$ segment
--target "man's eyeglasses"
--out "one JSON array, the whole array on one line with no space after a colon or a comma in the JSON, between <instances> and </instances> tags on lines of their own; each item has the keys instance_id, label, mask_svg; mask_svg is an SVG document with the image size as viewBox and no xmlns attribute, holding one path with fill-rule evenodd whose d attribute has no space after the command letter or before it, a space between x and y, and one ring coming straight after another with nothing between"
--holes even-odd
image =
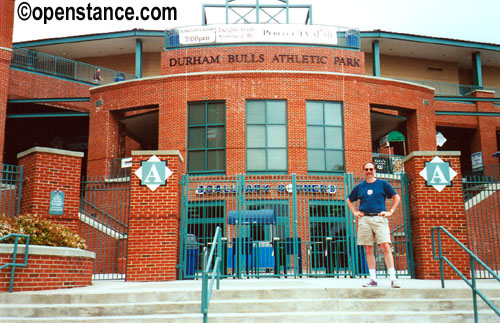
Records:
<instances>
[{"instance_id":1,"label":"man's eyeglasses","mask_svg":"<svg viewBox=\"0 0 500 323\"><path fill-rule=\"evenodd\" d=\"M368 171L372 171L375 169L373 168L366 168L363 170Z\"/></svg>"}]
</instances>

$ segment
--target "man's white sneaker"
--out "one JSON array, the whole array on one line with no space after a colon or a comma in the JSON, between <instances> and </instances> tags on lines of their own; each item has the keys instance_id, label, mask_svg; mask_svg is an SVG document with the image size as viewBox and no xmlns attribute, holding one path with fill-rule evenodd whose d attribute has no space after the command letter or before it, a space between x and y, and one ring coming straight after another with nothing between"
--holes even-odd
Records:
<instances>
[{"instance_id":1,"label":"man's white sneaker","mask_svg":"<svg viewBox=\"0 0 500 323\"><path fill-rule=\"evenodd\" d=\"M398 280L392 280L391 283L391 288L401 288L401 287L397 281Z\"/></svg>"},{"instance_id":2,"label":"man's white sneaker","mask_svg":"<svg viewBox=\"0 0 500 323\"><path fill-rule=\"evenodd\" d=\"M363 287L378 287L378 285L377 281L376 281L372 279L370 281L364 284L363 283Z\"/></svg>"}]
</instances>

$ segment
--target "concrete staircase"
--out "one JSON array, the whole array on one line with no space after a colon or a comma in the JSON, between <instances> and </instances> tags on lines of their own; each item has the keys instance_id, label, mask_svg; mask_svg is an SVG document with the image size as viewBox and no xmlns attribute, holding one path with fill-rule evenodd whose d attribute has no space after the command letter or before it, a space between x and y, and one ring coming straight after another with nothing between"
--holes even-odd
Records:
<instances>
[{"instance_id":1,"label":"concrete staircase","mask_svg":"<svg viewBox=\"0 0 500 323\"><path fill-rule=\"evenodd\" d=\"M430 281L403 280L403 289L389 289L387 281L382 281L379 288L361 288L362 280L350 279L299 279L261 280L222 280L220 290L215 290L209 308L209 322L402 322L474 322L471 290L463 286L441 289L438 281L432 281L433 286L425 287ZM41 292L7 293L0 294L0 322L193 322L201 322L200 305L200 281L155 283L134 283L102 284L98 287ZM478 299L480 311L479 322L500 322L499 318L483 301ZM483 292L500 308L500 289L488 288Z\"/></svg>"}]
</instances>

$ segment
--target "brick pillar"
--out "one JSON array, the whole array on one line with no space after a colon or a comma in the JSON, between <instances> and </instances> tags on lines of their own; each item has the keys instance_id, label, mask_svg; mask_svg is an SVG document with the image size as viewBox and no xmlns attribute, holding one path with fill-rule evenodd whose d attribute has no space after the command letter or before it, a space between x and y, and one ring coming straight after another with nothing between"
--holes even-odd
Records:
<instances>
[{"instance_id":1,"label":"brick pillar","mask_svg":"<svg viewBox=\"0 0 500 323\"><path fill-rule=\"evenodd\" d=\"M59 223L65 225L75 232L78 232L80 196L80 187L81 165L83 153L49 148L35 147L18 154L19 165L23 167L24 173L24 180L22 189L21 214L36 214L55 223ZM64 206L62 215L56 214L49 214L51 192L58 190L64 192Z\"/></svg>"},{"instance_id":2,"label":"brick pillar","mask_svg":"<svg viewBox=\"0 0 500 323\"><path fill-rule=\"evenodd\" d=\"M436 132L435 109L432 102L433 102L432 95L429 95L427 100L423 100L422 104L415 111L407 111L407 152L418 151L433 151L437 149L436 140ZM428 101L428 104L424 103Z\"/></svg>"},{"instance_id":3,"label":"brick pillar","mask_svg":"<svg viewBox=\"0 0 500 323\"><path fill-rule=\"evenodd\" d=\"M432 255L431 228L437 226L443 226L461 242L467 246L467 231L461 179L460 162L460 152L417 151L409 154L403 161L409 180L409 190L413 247L416 266L416 279L440 279L439 261L434 260ZM459 174L452 180L452 186L445 187L440 193L434 187L426 185L426 180L418 174L426 167L425 162L430 162L436 155L444 161L450 163L450 167ZM467 276L469 276L469 256L459 248L457 244L450 239L442 235L443 254L447 256L458 269ZM460 279L449 266L445 265L445 279Z\"/></svg>"},{"instance_id":4,"label":"brick pillar","mask_svg":"<svg viewBox=\"0 0 500 323\"><path fill-rule=\"evenodd\" d=\"M14 18L14 0L0 0L0 164L2 164L4 147L5 127L9 81L9 69L12 53L12 42Z\"/></svg>"},{"instance_id":5,"label":"brick pillar","mask_svg":"<svg viewBox=\"0 0 500 323\"><path fill-rule=\"evenodd\" d=\"M116 158L123 157L124 150L123 133L119 122L117 119L118 113L110 111L106 108L107 102L97 103L94 100L90 115L87 167L87 175L110 176L110 168L111 160Z\"/></svg>"},{"instance_id":6,"label":"brick pillar","mask_svg":"<svg viewBox=\"0 0 500 323\"><path fill-rule=\"evenodd\" d=\"M14 14L15 0L0 0L0 47L12 48L13 29L14 21Z\"/></svg>"},{"instance_id":7,"label":"brick pillar","mask_svg":"<svg viewBox=\"0 0 500 323\"><path fill-rule=\"evenodd\" d=\"M184 161L179 151L132 151L132 170L129 224L127 270L127 281L152 281L175 280L177 276L176 266L178 262L180 222L180 188L179 183L181 175L185 168ZM154 155L162 161L167 161L167 167L174 173L168 178L165 186L160 186L153 191L149 187L140 185L140 179L134 174L140 166L142 161L146 161Z\"/></svg>"},{"instance_id":8,"label":"brick pillar","mask_svg":"<svg viewBox=\"0 0 500 323\"><path fill-rule=\"evenodd\" d=\"M478 122L478 127L471 142L472 153L478 152L482 152L483 160L483 165L487 165L498 164L498 158L493 157L493 153L497 151L497 143L496 130L497 123L496 119L488 116L477 116ZM476 106L477 112L497 112L493 103L494 102L476 102ZM478 90L471 93L469 96L479 98L494 98L494 92L490 91ZM485 169L486 173L491 169ZM492 174L484 174L487 175L494 175ZM494 169L490 170L494 172Z\"/></svg>"}]
</instances>

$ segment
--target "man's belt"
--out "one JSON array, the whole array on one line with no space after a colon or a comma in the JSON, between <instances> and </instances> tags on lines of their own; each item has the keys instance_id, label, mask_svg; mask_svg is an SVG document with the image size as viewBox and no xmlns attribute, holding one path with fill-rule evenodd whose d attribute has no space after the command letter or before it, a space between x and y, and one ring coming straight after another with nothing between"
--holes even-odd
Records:
<instances>
[{"instance_id":1,"label":"man's belt","mask_svg":"<svg viewBox=\"0 0 500 323\"><path fill-rule=\"evenodd\" d=\"M377 216L380 214L378 213L364 213L364 216Z\"/></svg>"}]
</instances>

